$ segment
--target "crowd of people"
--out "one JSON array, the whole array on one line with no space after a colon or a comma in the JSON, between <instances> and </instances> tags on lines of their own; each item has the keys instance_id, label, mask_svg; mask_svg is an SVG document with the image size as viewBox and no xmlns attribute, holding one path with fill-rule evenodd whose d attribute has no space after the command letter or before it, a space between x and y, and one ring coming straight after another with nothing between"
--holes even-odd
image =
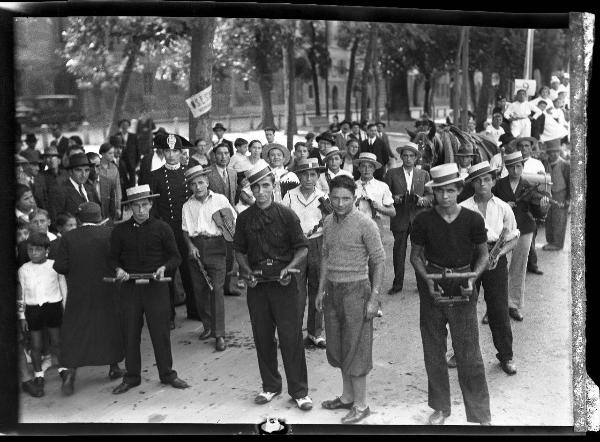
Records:
<instances>
[{"instance_id":1,"label":"crowd of people","mask_svg":"<svg viewBox=\"0 0 600 442\"><path fill-rule=\"evenodd\" d=\"M321 404L324 409L348 409L342 423L358 423L371 413L367 400L367 376L372 368L373 321L381 312L381 292L393 296L403 291L408 240L420 298L420 325L428 382L429 424L443 424L450 411L448 368L456 367L469 421L488 425L491 420L488 391L479 343L476 309L479 290L483 288L487 311L482 322L489 324L501 369L510 376L517 373L510 320L523 321L526 271L541 274L534 251L537 223L546 218L546 251L563 249L569 202L569 163L563 158L567 135L547 123L551 120L564 127L563 99L554 87L541 89L539 98L527 102L525 91L517 91L515 102L505 105L501 99L484 134L498 143L499 153L490 161L481 161L476 152L462 145L456 153L456 161L425 169L419 167L420 147L409 141L392 148L383 122L337 122L318 136L310 132L290 149L275 141L276 127L264 128L266 141L224 138L227 129L219 122L213 127L214 139L190 141L159 128L145 144L129 131L130 121L119 121L119 131L100 146L99 153L86 152L79 136L64 137L59 123L52 126L53 142L40 154L34 133L25 135L26 148L16 154L17 194L16 208L21 377L23 390L36 398L44 395L44 369L57 365L64 395L74 394L75 374L80 367L108 365L110 379L123 379L112 393L122 394L141 384L140 334L145 322L148 327L161 382L180 389L190 387L173 368L170 334L175 327L176 274L181 277L188 320L202 321L201 340L213 338L217 352L227 350L224 296L246 295L262 386L254 402L265 405L282 392L282 379L277 367L277 347L281 352L289 393L301 410L311 410L304 348L309 345L325 349L328 362L342 372L342 394ZM393 235L393 285L384 291L385 255L381 234L389 227ZM305 310L307 335L302 336ZM447 354L449 328L452 351Z\"/></svg>"}]
</instances>

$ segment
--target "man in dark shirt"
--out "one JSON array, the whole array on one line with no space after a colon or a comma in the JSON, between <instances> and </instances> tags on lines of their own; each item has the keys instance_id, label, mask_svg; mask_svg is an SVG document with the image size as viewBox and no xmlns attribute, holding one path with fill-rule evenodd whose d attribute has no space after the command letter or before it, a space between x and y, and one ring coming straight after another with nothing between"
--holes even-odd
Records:
<instances>
[{"instance_id":1,"label":"man in dark shirt","mask_svg":"<svg viewBox=\"0 0 600 442\"><path fill-rule=\"evenodd\" d=\"M248 285L247 300L263 386L263 390L255 399L255 403L264 404L271 401L273 397L281 393L282 387L282 379L277 367L277 343L275 339L275 329L277 329L288 387L288 392L302 410L312 410L312 402L308 395L307 373L301 326L299 319L298 291L296 281L292 280L286 285L282 285L278 282L263 282L253 288ZM303 233L298 216L290 209L273 201L274 176L270 167L259 163L245 174L257 202L241 213L237 220L234 241L234 250L242 274L251 275L253 270L262 270L263 276L283 279L291 277L289 269L298 269L308 253L308 241Z\"/></svg>"},{"instance_id":2,"label":"man in dark shirt","mask_svg":"<svg viewBox=\"0 0 600 442\"><path fill-rule=\"evenodd\" d=\"M116 278L120 285L120 296L126 352L126 373L121 384L113 390L114 395L122 393L141 384L141 363L140 340L144 314L145 316L154 350L155 357L160 379L163 384L169 384L176 388L188 388L188 384L177 377L177 373L172 368L172 360L169 323L169 298L167 286L163 282L151 280L149 284L137 284L129 279L129 273L153 273L157 279L163 278L165 274L174 270L181 260L173 233L168 224L149 216L153 198L159 196L151 194L148 184L127 189L127 200L123 202L132 208L132 216L129 220L117 225L111 233L109 264L116 273Z\"/></svg>"},{"instance_id":3,"label":"man in dark shirt","mask_svg":"<svg viewBox=\"0 0 600 442\"><path fill-rule=\"evenodd\" d=\"M427 273L442 273L449 269L453 272L474 272L477 276L469 279L470 286L475 287L475 281L487 267L488 255L486 230L483 218L477 213L457 205L457 197L463 188L463 179L455 162L433 167L430 171L432 179L426 186L432 186L436 204L433 208L420 213L415 218L411 235L412 246L410 262L415 268L420 299L420 325L425 363L428 379L428 405L436 411L429 417L429 425L441 425L450 414L451 408L448 369L446 361L447 325L449 325L456 356L459 382L464 399L467 421L487 425L491 420L488 391L484 367L479 346L477 312L477 293L475 288L468 303L449 306L436 303L433 281L425 278ZM473 270L470 265L475 262Z\"/></svg>"}]
</instances>

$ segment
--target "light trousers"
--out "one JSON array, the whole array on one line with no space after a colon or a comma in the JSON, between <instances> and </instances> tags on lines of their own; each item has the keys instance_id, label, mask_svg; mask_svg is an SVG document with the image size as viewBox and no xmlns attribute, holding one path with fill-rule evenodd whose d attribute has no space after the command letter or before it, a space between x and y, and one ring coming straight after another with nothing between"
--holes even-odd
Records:
<instances>
[{"instance_id":1,"label":"light trousers","mask_svg":"<svg viewBox=\"0 0 600 442\"><path fill-rule=\"evenodd\" d=\"M514 308L519 309L523 308L524 302L524 296L526 272L528 256L531 244L533 233L528 233L520 236L516 245L512 252L510 261L508 283L508 302L509 308Z\"/></svg>"}]
</instances>

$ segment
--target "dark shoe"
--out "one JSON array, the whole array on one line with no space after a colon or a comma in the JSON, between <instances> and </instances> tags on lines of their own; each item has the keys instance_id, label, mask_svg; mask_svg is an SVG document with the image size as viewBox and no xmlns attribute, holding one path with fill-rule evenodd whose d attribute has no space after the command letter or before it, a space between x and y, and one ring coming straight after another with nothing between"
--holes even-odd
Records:
<instances>
[{"instance_id":1,"label":"dark shoe","mask_svg":"<svg viewBox=\"0 0 600 442\"><path fill-rule=\"evenodd\" d=\"M342 409L351 409L354 403L355 402L348 403L344 403L342 402L340 397L336 397L335 399L322 402L322 407L329 410Z\"/></svg>"},{"instance_id":2,"label":"dark shoe","mask_svg":"<svg viewBox=\"0 0 600 442\"><path fill-rule=\"evenodd\" d=\"M528 273L531 273L539 275L543 275L545 273L538 268L536 267L528 267L527 270Z\"/></svg>"},{"instance_id":3,"label":"dark shoe","mask_svg":"<svg viewBox=\"0 0 600 442\"><path fill-rule=\"evenodd\" d=\"M516 366L512 360L508 360L506 361L502 361L501 363L501 367L504 372L509 375L513 375L517 373L517 371Z\"/></svg>"},{"instance_id":4,"label":"dark shoe","mask_svg":"<svg viewBox=\"0 0 600 442\"><path fill-rule=\"evenodd\" d=\"M517 308L509 308L509 316L515 320L518 321L523 321L523 317Z\"/></svg>"},{"instance_id":5,"label":"dark shoe","mask_svg":"<svg viewBox=\"0 0 600 442\"><path fill-rule=\"evenodd\" d=\"M41 392L36 385L33 380L27 380L29 381L22 382L22 389L31 396L34 397L41 397L44 393L42 388ZM39 378L42 379L44 378Z\"/></svg>"},{"instance_id":6,"label":"dark shoe","mask_svg":"<svg viewBox=\"0 0 600 442\"><path fill-rule=\"evenodd\" d=\"M341 419L342 423L347 424L351 424L356 423L370 415L370 409L368 406L363 410L359 410L357 406L353 405L349 413Z\"/></svg>"},{"instance_id":7,"label":"dark shoe","mask_svg":"<svg viewBox=\"0 0 600 442\"><path fill-rule=\"evenodd\" d=\"M73 370L63 370L60 374L62 378L62 383L61 390L64 396L68 396L72 395L74 391L74 387L75 373Z\"/></svg>"},{"instance_id":8,"label":"dark shoe","mask_svg":"<svg viewBox=\"0 0 600 442\"><path fill-rule=\"evenodd\" d=\"M204 329L204 331L199 335L199 339L201 340L205 340L211 337L212 332L211 329Z\"/></svg>"},{"instance_id":9,"label":"dark shoe","mask_svg":"<svg viewBox=\"0 0 600 442\"><path fill-rule=\"evenodd\" d=\"M456 356L454 355L451 356L451 357L447 359L447 364L448 368L456 368L457 366Z\"/></svg>"},{"instance_id":10,"label":"dark shoe","mask_svg":"<svg viewBox=\"0 0 600 442\"><path fill-rule=\"evenodd\" d=\"M44 387L45 381L43 377L36 377L33 382L36 389L37 395L36 397L40 397L44 396Z\"/></svg>"},{"instance_id":11,"label":"dark shoe","mask_svg":"<svg viewBox=\"0 0 600 442\"><path fill-rule=\"evenodd\" d=\"M429 418L428 420L428 424L431 425L443 425L445 421L445 419L451 414L440 410L435 410Z\"/></svg>"},{"instance_id":12,"label":"dark shoe","mask_svg":"<svg viewBox=\"0 0 600 442\"><path fill-rule=\"evenodd\" d=\"M280 393L281 395L281 389L280 391L274 392L266 392L264 391L260 393L255 397L254 401L256 404L263 405L271 401L274 397L279 395Z\"/></svg>"},{"instance_id":13,"label":"dark shoe","mask_svg":"<svg viewBox=\"0 0 600 442\"><path fill-rule=\"evenodd\" d=\"M387 294L389 295L393 295L402 291L402 287L392 287L388 290Z\"/></svg>"},{"instance_id":14,"label":"dark shoe","mask_svg":"<svg viewBox=\"0 0 600 442\"><path fill-rule=\"evenodd\" d=\"M191 386L189 384L177 377L175 377L175 378L169 381L161 381L161 383L166 384L168 384L175 388L179 389L183 389L188 388Z\"/></svg>"},{"instance_id":15,"label":"dark shoe","mask_svg":"<svg viewBox=\"0 0 600 442\"><path fill-rule=\"evenodd\" d=\"M242 292L237 290L232 290L234 291L225 291L224 294L226 296L241 296L243 294Z\"/></svg>"},{"instance_id":16,"label":"dark shoe","mask_svg":"<svg viewBox=\"0 0 600 442\"><path fill-rule=\"evenodd\" d=\"M191 315L188 311L187 318L187 319L191 320L195 320L199 321L201 320L198 314L196 313L192 313Z\"/></svg>"},{"instance_id":17,"label":"dark shoe","mask_svg":"<svg viewBox=\"0 0 600 442\"><path fill-rule=\"evenodd\" d=\"M172 320L170 322L170 330L174 330L175 328L175 322L176 321Z\"/></svg>"},{"instance_id":18,"label":"dark shoe","mask_svg":"<svg viewBox=\"0 0 600 442\"><path fill-rule=\"evenodd\" d=\"M489 320L487 312L486 312L482 319L482 324L488 324L489 322Z\"/></svg>"},{"instance_id":19,"label":"dark shoe","mask_svg":"<svg viewBox=\"0 0 600 442\"><path fill-rule=\"evenodd\" d=\"M124 382L123 382L115 388L113 389L112 393L115 394L121 394L126 392L132 388L136 387L141 384L131 384Z\"/></svg>"},{"instance_id":20,"label":"dark shoe","mask_svg":"<svg viewBox=\"0 0 600 442\"><path fill-rule=\"evenodd\" d=\"M224 351L226 348L226 344L223 337L218 337L217 339L216 337L215 349L218 351Z\"/></svg>"},{"instance_id":21,"label":"dark shoe","mask_svg":"<svg viewBox=\"0 0 600 442\"><path fill-rule=\"evenodd\" d=\"M116 369L110 369L109 374L109 378L112 380L118 379L123 377L125 374L125 370L122 369L118 367L114 368Z\"/></svg>"}]
</instances>

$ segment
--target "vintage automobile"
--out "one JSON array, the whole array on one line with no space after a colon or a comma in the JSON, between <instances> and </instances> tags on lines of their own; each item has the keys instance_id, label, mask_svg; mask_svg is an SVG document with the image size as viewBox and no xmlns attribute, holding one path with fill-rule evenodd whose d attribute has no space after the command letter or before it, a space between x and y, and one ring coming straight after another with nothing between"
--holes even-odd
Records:
<instances>
[{"instance_id":1,"label":"vintage automobile","mask_svg":"<svg viewBox=\"0 0 600 442\"><path fill-rule=\"evenodd\" d=\"M80 104L77 96L73 95L38 95L29 97L18 97L16 101L16 117L18 122L23 126L31 129L36 128L43 124L51 124L55 122L60 122L67 128L71 130L76 130L83 121L84 117L81 111Z\"/></svg>"}]
</instances>

